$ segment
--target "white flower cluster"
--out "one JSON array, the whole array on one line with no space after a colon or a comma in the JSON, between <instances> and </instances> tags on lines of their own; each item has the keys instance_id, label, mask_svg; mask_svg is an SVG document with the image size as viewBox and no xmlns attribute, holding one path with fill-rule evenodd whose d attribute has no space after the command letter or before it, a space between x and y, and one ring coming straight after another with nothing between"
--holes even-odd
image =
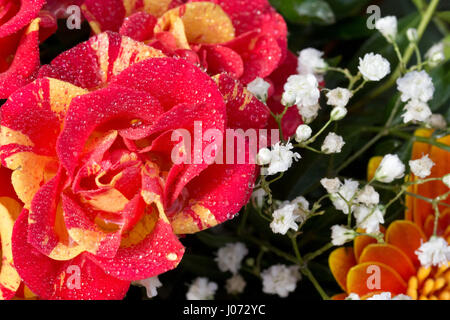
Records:
<instances>
[{"instance_id":1,"label":"white flower cluster","mask_svg":"<svg viewBox=\"0 0 450 320\"><path fill-rule=\"evenodd\" d=\"M295 291L298 281L302 279L297 266L289 266L278 264L270 267L262 272L261 275L263 283L263 292L269 294L276 294L283 298L287 297L291 292Z\"/></svg>"},{"instance_id":2,"label":"white flower cluster","mask_svg":"<svg viewBox=\"0 0 450 320\"><path fill-rule=\"evenodd\" d=\"M333 132L331 132L326 136L320 150L326 154L340 153L341 152L344 145L345 145L345 140L344 142L343 137L338 135Z\"/></svg>"},{"instance_id":3,"label":"white flower cluster","mask_svg":"<svg viewBox=\"0 0 450 320\"><path fill-rule=\"evenodd\" d=\"M308 218L309 210L309 203L304 197L300 196L291 201L285 201L281 203L278 209L273 212L272 216L273 220L270 225L273 232L285 235L289 229L296 231L298 230L298 223L303 223Z\"/></svg>"},{"instance_id":4,"label":"white flower cluster","mask_svg":"<svg viewBox=\"0 0 450 320\"><path fill-rule=\"evenodd\" d=\"M429 49L425 55L427 59L428 63L431 67L435 67L445 60L444 43L443 41L440 42L435 44Z\"/></svg>"},{"instance_id":5,"label":"white flower cluster","mask_svg":"<svg viewBox=\"0 0 450 320\"><path fill-rule=\"evenodd\" d=\"M344 226L340 225L335 225L331 227L332 234L331 232L331 234L332 244L336 246L340 246L344 244L349 241L353 240L357 235L357 233L353 230Z\"/></svg>"},{"instance_id":6,"label":"white flower cluster","mask_svg":"<svg viewBox=\"0 0 450 320\"><path fill-rule=\"evenodd\" d=\"M435 163L429 158L428 154L417 160L410 160L409 163L410 168L413 174L421 178L425 178L429 176L431 174L431 170Z\"/></svg>"},{"instance_id":7,"label":"white flower cluster","mask_svg":"<svg viewBox=\"0 0 450 320\"><path fill-rule=\"evenodd\" d=\"M405 165L401 161L397 155L387 154L383 158L380 164L375 173L375 180L385 183L390 183L395 180L403 177L405 170Z\"/></svg>"},{"instance_id":8,"label":"white flower cluster","mask_svg":"<svg viewBox=\"0 0 450 320\"><path fill-rule=\"evenodd\" d=\"M359 64L358 68L363 77L367 81L379 81L385 77L390 73L390 63L384 58L380 54L368 53L362 59L360 58Z\"/></svg>"},{"instance_id":9,"label":"white flower cluster","mask_svg":"<svg viewBox=\"0 0 450 320\"><path fill-rule=\"evenodd\" d=\"M311 127L305 124L301 124L303 125L299 125L296 130L295 139L298 143L301 143L306 141L310 138L312 134L312 130Z\"/></svg>"},{"instance_id":10,"label":"white flower cluster","mask_svg":"<svg viewBox=\"0 0 450 320\"><path fill-rule=\"evenodd\" d=\"M146 288L147 297L150 298L157 296L157 289L162 286L162 284L157 276L145 279L136 281L133 282L133 285L141 286Z\"/></svg>"},{"instance_id":11,"label":"white flower cluster","mask_svg":"<svg viewBox=\"0 0 450 320\"><path fill-rule=\"evenodd\" d=\"M268 165L268 168L264 168L262 174L272 175L283 172L287 171L292 165L294 161L298 161L301 157L298 153L291 151L293 149L293 145L289 142L284 145L279 142L272 146L272 150L265 148L260 149L257 156L257 163L262 166Z\"/></svg>"},{"instance_id":12,"label":"white flower cluster","mask_svg":"<svg viewBox=\"0 0 450 320\"><path fill-rule=\"evenodd\" d=\"M448 174L443 177L443 182L446 186L450 188L450 174Z\"/></svg>"},{"instance_id":13,"label":"white flower cluster","mask_svg":"<svg viewBox=\"0 0 450 320\"><path fill-rule=\"evenodd\" d=\"M384 223L384 208L379 205L380 196L372 186L366 185L361 191L359 188L359 182L350 179L346 180L342 183L338 178L332 179L323 178L321 181L322 186L326 189L335 208L345 214L349 214L353 213L356 220L357 227L364 229L368 233L375 234L379 233L379 225ZM354 237L354 231L340 226L332 226L332 241L337 245L342 244Z\"/></svg>"},{"instance_id":14,"label":"white flower cluster","mask_svg":"<svg viewBox=\"0 0 450 320\"><path fill-rule=\"evenodd\" d=\"M264 203L265 198L267 195L266 191L262 188L257 188L259 189L254 188L257 190L253 191L253 192L251 196L251 200L254 206L258 208L262 208Z\"/></svg>"},{"instance_id":15,"label":"white flower cluster","mask_svg":"<svg viewBox=\"0 0 450 320\"><path fill-rule=\"evenodd\" d=\"M222 247L217 251L217 256L215 260L217 261L219 269L223 272L229 271L233 274L236 274L240 268L243 258L248 254L248 250L246 246L240 242L235 243L229 243Z\"/></svg>"},{"instance_id":16,"label":"white flower cluster","mask_svg":"<svg viewBox=\"0 0 450 320\"><path fill-rule=\"evenodd\" d=\"M208 278L203 277L199 277L194 280L190 286L186 295L186 300L213 300L218 287L217 283L213 282L210 282Z\"/></svg>"},{"instance_id":17,"label":"white flower cluster","mask_svg":"<svg viewBox=\"0 0 450 320\"><path fill-rule=\"evenodd\" d=\"M329 91L326 95L328 99L327 104L334 107L331 113L331 119L334 121L338 121L345 117L347 113L347 109L345 108L349 102L349 101L353 94L350 90L343 88L339 87Z\"/></svg>"},{"instance_id":18,"label":"white flower cluster","mask_svg":"<svg viewBox=\"0 0 450 320\"><path fill-rule=\"evenodd\" d=\"M293 75L289 77L284 87L284 92L282 97L282 101L283 105L292 106L292 105L303 106L307 107L316 105L320 97L320 92L318 86L318 82L315 76L311 74L307 74L305 75Z\"/></svg>"},{"instance_id":19,"label":"white flower cluster","mask_svg":"<svg viewBox=\"0 0 450 320\"><path fill-rule=\"evenodd\" d=\"M399 294L393 297L392 296L391 292L382 292L374 295L369 298L366 299L369 300L411 300L413 299L409 296L404 294ZM358 294L354 293L350 293L346 299L347 300L361 300Z\"/></svg>"},{"instance_id":20,"label":"white flower cluster","mask_svg":"<svg viewBox=\"0 0 450 320\"><path fill-rule=\"evenodd\" d=\"M246 286L246 282L243 277L239 274L234 274L231 278L227 279L225 288L226 288L227 293L230 294L234 295L239 294L243 292Z\"/></svg>"},{"instance_id":21,"label":"white flower cluster","mask_svg":"<svg viewBox=\"0 0 450 320\"><path fill-rule=\"evenodd\" d=\"M415 253L418 257L422 266L426 267L435 266L440 266L448 264L450 260L450 247L445 239L441 237L432 236L427 242L423 243Z\"/></svg>"},{"instance_id":22,"label":"white flower cluster","mask_svg":"<svg viewBox=\"0 0 450 320\"><path fill-rule=\"evenodd\" d=\"M398 25L397 18L394 16L387 16L377 20L375 24L375 28L390 42L391 42L395 41L398 29Z\"/></svg>"},{"instance_id":23,"label":"white flower cluster","mask_svg":"<svg viewBox=\"0 0 450 320\"><path fill-rule=\"evenodd\" d=\"M437 129L444 130L447 128L447 123L444 117L440 114L432 114L431 116L426 123L429 127Z\"/></svg>"},{"instance_id":24,"label":"white flower cluster","mask_svg":"<svg viewBox=\"0 0 450 320\"><path fill-rule=\"evenodd\" d=\"M322 79L321 75L322 75L326 72L327 64L322 57L324 53L323 52L313 48L306 48L299 52L297 72L302 75L312 74L316 76L320 80Z\"/></svg>"},{"instance_id":25,"label":"white flower cluster","mask_svg":"<svg viewBox=\"0 0 450 320\"><path fill-rule=\"evenodd\" d=\"M313 105L308 106L302 105L297 105L297 108L299 113L302 117L303 121L307 124L311 123L313 121L317 118L319 110L320 110L320 106L318 103Z\"/></svg>"},{"instance_id":26,"label":"white flower cluster","mask_svg":"<svg viewBox=\"0 0 450 320\"><path fill-rule=\"evenodd\" d=\"M420 122L429 122L432 115L431 110L428 105L427 102L432 99L435 89L431 77L423 70L421 71L411 71L401 78L397 79L397 88L401 93L401 100L404 102L408 102L404 108L407 111L402 115L404 123L413 122L413 123Z\"/></svg>"},{"instance_id":27,"label":"white flower cluster","mask_svg":"<svg viewBox=\"0 0 450 320\"><path fill-rule=\"evenodd\" d=\"M247 89L258 99L261 101L265 102L267 100L268 96L268 91L270 87L270 84L263 79L259 77L257 77L251 82L247 85Z\"/></svg>"}]
</instances>

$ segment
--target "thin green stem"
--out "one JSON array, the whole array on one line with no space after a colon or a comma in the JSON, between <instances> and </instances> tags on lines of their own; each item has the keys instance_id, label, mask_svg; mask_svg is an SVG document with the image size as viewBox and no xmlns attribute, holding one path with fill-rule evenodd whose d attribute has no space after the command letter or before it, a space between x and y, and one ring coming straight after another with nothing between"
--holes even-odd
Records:
<instances>
[{"instance_id":1,"label":"thin green stem","mask_svg":"<svg viewBox=\"0 0 450 320\"><path fill-rule=\"evenodd\" d=\"M294 251L297 259L297 263L300 267L300 271L309 279L318 292L322 298L324 300L328 300L330 299L318 282L303 260L300 254L298 247L297 241L295 236L290 236L291 240Z\"/></svg>"},{"instance_id":2,"label":"thin green stem","mask_svg":"<svg viewBox=\"0 0 450 320\"><path fill-rule=\"evenodd\" d=\"M332 119L329 119L325 125L311 138L307 141L302 144L304 145L308 145L314 142L326 129L333 121Z\"/></svg>"},{"instance_id":3,"label":"thin green stem","mask_svg":"<svg viewBox=\"0 0 450 320\"><path fill-rule=\"evenodd\" d=\"M308 262L315 259L315 258L319 256L334 246L331 242L329 243L328 243L319 249L311 253L307 253L309 254L305 255L304 260L306 262Z\"/></svg>"}]
</instances>

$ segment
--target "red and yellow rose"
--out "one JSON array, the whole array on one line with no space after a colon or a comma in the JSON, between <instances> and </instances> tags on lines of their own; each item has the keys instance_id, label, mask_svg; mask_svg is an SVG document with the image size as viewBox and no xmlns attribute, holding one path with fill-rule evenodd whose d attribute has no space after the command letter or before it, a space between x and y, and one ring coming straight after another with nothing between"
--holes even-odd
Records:
<instances>
[{"instance_id":1,"label":"red and yellow rose","mask_svg":"<svg viewBox=\"0 0 450 320\"><path fill-rule=\"evenodd\" d=\"M366 236L359 236L355 238L353 247L342 247L335 250L329 255L329 264L336 281L345 292L334 297L336 299L344 299L349 293L356 293L364 299L381 292L390 292L394 295L401 294L406 294L415 299L450 300L450 265L439 267L422 267L415 251L433 235L435 212L430 203L412 196L406 196L406 207L405 220L398 220L390 224L385 233L385 243L379 243L373 238ZM441 177L450 172L450 153L437 147L424 143L414 143L412 157L413 161L428 153L435 164L429 177ZM446 193L449 189L440 181L433 181L412 186L410 192L432 199ZM440 214L437 231L437 235L444 238L450 243L450 209L445 206L440 206ZM380 287L372 289L367 284L373 274L367 270L372 266L376 266L380 272ZM368 177L370 181L380 162L380 158L373 158L369 164ZM432 130L417 130L416 135L431 137ZM437 141L450 145L450 136L445 136ZM445 203L450 204L450 197L445 200Z\"/></svg>"},{"instance_id":2,"label":"red and yellow rose","mask_svg":"<svg viewBox=\"0 0 450 320\"><path fill-rule=\"evenodd\" d=\"M225 74L212 78L185 60L166 57L161 51L115 33L103 33L62 54L49 65L42 68L38 79L13 93L1 109L0 157L3 165L13 170L11 182L24 207L14 226L12 237L12 254L16 270L30 290L43 299L120 299L126 294L131 281L152 277L177 267L185 251L177 236L212 227L232 217L249 199L258 172L255 164L209 164L203 161L197 164L174 164L171 159L172 150L178 142L171 141L171 133L176 129L194 130L194 121L202 121L203 130L214 129L222 133L229 128L266 128L268 120L268 110L240 84ZM80 269L81 287L69 288L66 284L74 267ZM202 151L212 143L219 147L222 142L200 141ZM186 145L179 152L186 152Z\"/></svg>"},{"instance_id":3,"label":"red and yellow rose","mask_svg":"<svg viewBox=\"0 0 450 320\"><path fill-rule=\"evenodd\" d=\"M0 99L6 99L12 92L30 82L35 78L40 65L39 49L38 47L40 39L43 40L49 36L56 28L56 24L54 18L46 11L40 11L45 4L45 0L0 0Z\"/></svg>"},{"instance_id":4,"label":"red and yellow rose","mask_svg":"<svg viewBox=\"0 0 450 320\"><path fill-rule=\"evenodd\" d=\"M108 30L115 31L159 49L169 56L182 57L206 70L212 76L225 72L245 85L259 77L264 78L272 84L269 94L268 104L274 112L281 113L285 107L280 104L284 84L289 76L296 73L297 59L287 48L287 29L285 21L266 0L249 1L239 0L209 0L205 1L191 0L107 0L97 1L85 0L82 6L83 14L89 22L95 34ZM302 119L295 108L290 108L283 120L283 132L285 137L292 136ZM271 128L277 128L276 123L271 121Z\"/></svg>"}]
</instances>

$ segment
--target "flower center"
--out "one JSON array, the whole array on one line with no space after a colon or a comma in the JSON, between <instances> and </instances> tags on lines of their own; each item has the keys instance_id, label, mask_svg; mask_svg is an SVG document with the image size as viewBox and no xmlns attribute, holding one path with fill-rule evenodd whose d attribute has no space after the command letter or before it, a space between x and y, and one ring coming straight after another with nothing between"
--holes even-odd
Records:
<instances>
[{"instance_id":1,"label":"flower center","mask_svg":"<svg viewBox=\"0 0 450 320\"><path fill-rule=\"evenodd\" d=\"M430 267L428 268L420 267L416 276L411 277L408 282L407 294L416 300L450 300L450 262L449 264L439 267Z\"/></svg>"}]
</instances>

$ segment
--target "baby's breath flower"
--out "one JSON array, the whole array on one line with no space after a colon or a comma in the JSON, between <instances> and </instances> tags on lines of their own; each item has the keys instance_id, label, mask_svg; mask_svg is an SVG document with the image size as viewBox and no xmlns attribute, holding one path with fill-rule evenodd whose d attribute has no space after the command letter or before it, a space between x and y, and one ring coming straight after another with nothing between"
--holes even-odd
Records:
<instances>
[{"instance_id":1,"label":"baby's breath flower","mask_svg":"<svg viewBox=\"0 0 450 320\"><path fill-rule=\"evenodd\" d=\"M308 125L304 124L298 126L296 130L295 140L299 143L305 142L306 141L310 138L312 134L312 130Z\"/></svg>"},{"instance_id":2,"label":"baby's breath flower","mask_svg":"<svg viewBox=\"0 0 450 320\"><path fill-rule=\"evenodd\" d=\"M390 73L390 63L384 58L380 54L368 53L361 59L360 57L359 67L358 67L365 80L370 81L379 81L383 78Z\"/></svg>"},{"instance_id":3,"label":"baby's breath flower","mask_svg":"<svg viewBox=\"0 0 450 320\"><path fill-rule=\"evenodd\" d=\"M391 292L381 292L381 293L373 295L373 296L367 299L368 300L411 300L413 299L409 296L404 294L400 294L393 297L392 296Z\"/></svg>"},{"instance_id":4,"label":"baby's breath flower","mask_svg":"<svg viewBox=\"0 0 450 320\"><path fill-rule=\"evenodd\" d=\"M345 107L335 107L331 112L330 117L332 121L337 121L341 120L346 116L348 111L347 110Z\"/></svg>"},{"instance_id":5,"label":"baby's breath flower","mask_svg":"<svg viewBox=\"0 0 450 320\"><path fill-rule=\"evenodd\" d=\"M298 212L298 205L294 204L287 204L274 211L272 215L273 219L270 225L271 228L274 233L286 234L289 229L296 231L298 230L298 226L296 222L300 217L300 215Z\"/></svg>"},{"instance_id":6,"label":"baby's breath flower","mask_svg":"<svg viewBox=\"0 0 450 320\"><path fill-rule=\"evenodd\" d=\"M345 214L349 214L349 207L347 203L353 198L355 194L358 190L359 182L349 179L345 179L343 185L341 185L337 193L332 193L330 198L334 206L337 210L341 211ZM353 211L355 205L352 205L350 209Z\"/></svg>"},{"instance_id":7,"label":"baby's breath flower","mask_svg":"<svg viewBox=\"0 0 450 320\"><path fill-rule=\"evenodd\" d=\"M234 274L236 274L240 268L243 258L248 254L248 250L246 246L240 242L235 243L229 243L222 247L217 251L217 257L214 259L217 261L219 269L223 272L229 271Z\"/></svg>"},{"instance_id":8,"label":"baby's breath flower","mask_svg":"<svg viewBox=\"0 0 450 320\"><path fill-rule=\"evenodd\" d=\"M344 299L347 300L361 300L359 295L355 293L351 293Z\"/></svg>"},{"instance_id":9,"label":"baby's breath flower","mask_svg":"<svg viewBox=\"0 0 450 320\"><path fill-rule=\"evenodd\" d=\"M267 169L267 174L270 175L274 175L274 174L287 171L291 166L294 160L296 161L302 157L297 153L292 152L293 146L290 142L283 145L279 142L272 147L270 165Z\"/></svg>"},{"instance_id":10,"label":"baby's breath flower","mask_svg":"<svg viewBox=\"0 0 450 320\"><path fill-rule=\"evenodd\" d=\"M450 174L448 174L443 177L443 182L446 186L450 188Z\"/></svg>"},{"instance_id":11,"label":"baby's breath flower","mask_svg":"<svg viewBox=\"0 0 450 320\"><path fill-rule=\"evenodd\" d=\"M413 174L421 178L425 178L429 176L431 174L431 170L435 163L429 158L428 154L417 160L410 160L409 163L411 170Z\"/></svg>"},{"instance_id":12,"label":"baby's breath flower","mask_svg":"<svg viewBox=\"0 0 450 320\"><path fill-rule=\"evenodd\" d=\"M298 266L293 266L287 267L286 265L278 264L272 266L261 273L261 277L263 282L263 292L269 294L276 294L283 298L287 297L291 292L295 291L298 282L301 278L298 268Z\"/></svg>"},{"instance_id":13,"label":"baby's breath flower","mask_svg":"<svg viewBox=\"0 0 450 320\"><path fill-rule=\"evenodd\" d=\"M425 55L431 67L435 67L439 64L445 60L444 46L444 42L442 41L440 42L435 44L429 49Z\"/></svg>"},{"instance_id":14,"label":"baby's breath flower","mask_svg":"<svg viewBox=\"0 0 450 320\"><path fill-rule=\"evenodd\" d=\"M255 96L260 100L264 102L265 101L267 100L268 95L268 91L270 87L270 84L263 79L259 77L257 77L251 82L247 85L247 89Z\"/></svg>"},{"instance_id":15,"label":"baby's breath flower","mask_svg":"<svg viewBox=\"0 0 450 320\"><path fill-rule=\"evenodd\" d=\"M396 39L397 31L397 18L394 16L387 16L377 20L375 24L375 28L382 33L383 36L390 42L391 42Z\"/></svg>"},{"instance_id":16,"label":"baby's breath flower","mask_svg":"<svg viewBox=\"0 0 450 320\"><path fill-rule=\"evenodd\" d=\"M359 194L357 198L357 202L367 205L367 206L374 205L378 204L380 199L379 200L379 195L373 187L369 185L366 185Z\"/></svg>"},{"instance_id":17,"label":"baby's breath flower","mask_svg":"<svg viewBox=\"0 0 450 320\"><path fill-rule=\"evenodd\" d=\"M433 96L435 89L431 78L428 73L423 70L421 71L411 71L401 78L397 79L397 88L401 93L401 99L404 103L409 100L418 100L424 102L429 101Z\"/></svg>"},{"instance_id":18,"label":"baby's breath flower","mask_svg":"<svg viewBox=\"0 0 450 320\"><path fill-rule=\"evenodd\" d=\"M186 300L213 300L216 290L217 292L218 286L216 282L210 282L208 278L202 277L198 277L192 282L186 295Z\"/></svg>"},{"instance_id":19,"label":"baby's breath flower","mask_svg":"<svg viewBox=\"0 0 450 320\"><path fill-rule=\"evenodd\" d=\"M392 300L412 300L412 297L409 296L404 294L398 294L400 295L396 295Z\"/></svg>"},{"instance_id":20,"label":"baby's breath flower","mask_svg":"<svg viewBox=\"0 0 450 320\"><path fill-rule=\"evenodd\" d=\"M342 137L338 135L333 132L330 132L326 137L322 145L321 150L323 152L327 154L338 153L340 153L345 143Z\"/></svg>"},{"instance_id":21,"label":"baby's breath flower","mask_svg":"<svg viewBox=\"0 0 450 320\"><path fill-rule=\"evenodd\" d=\"M395 180L403 177L405 170L405 165L401 161L397 155L387 154L382 160L375 174L375 180L385 183L390 183Z\"/></svg>"},{"instance_id":22,"label":"baby's breath flower","mask_svg":"<svg viewBox=\"0 0 450 320\"><path fill-rule=\"evenodd\" d=\"M346 107L350 99L353 95L351 91L347 89L338 87L330 91L326 94L327 99L328 97L327 104L336 107Z\"/></svg>"},{"instance_id":23,"label":"baby's breath flower","mask_svg":"<svg viewBox=\"0 0 450 320\"><path fill-rule=\"evenodd\" d=\"M433 236L426 242L421 245L415 252L419 259L421 263L421 265L427 268L431 266L439 266L446 265L450 259L450 248L446 240L440 237Z\"/></svg>"},{"instance_id":24,"label":"baby's breath flower","mask_svg":"<svg viewBox=\"0 0 450 320\"><path fill-rule=\"evenodd\" d=\"M141 280L135 281L134 280L133 284L147 288L146 289L146 293L148 298L151 298L157 296L157 289L162 286L162 284L157 276Z\"/></svg>"},{"instance_id":25,"label":"baby's breath flower","mask_svg":"<svg viewBox=\"0 0 450 320\"><path fill-rule=\"evenodd\" d=\"M320 92L318 88L318 82L315 76L311 74L304 75L293 75L289 77L284 87L284 91L282 99L283 104L289 106L293 105L304 106L313 106L317 104L320 97Z\"/></svg>"},{"instance_id":26,"label":"baby's breath flower","mask_svg":"<svg viewBox=\"0 0 450 320\"><path fill-rule=\"evenodd\" d=\"M254 191L251 196L252 203L257 207L260 208L262 207L264 203L264 199L267 195L266 191L262 188L259 188Z\"/></svg>"},{"instance_id":27,"label":"baby's breath flower","mask_svg":"<svg viewBox=\"0 0 450 320\"><path fill-rule=\"evenodd\" d=\"M432 114L430 118L428 119L427 124L431 127L437 129L443 130L447 128L447 123L444 117L440 114Z\"/></svg>"},{"instance_id":28,"label":"baby's breath flower","mask_svg":"<svg viewBox=\"0 0 450 320\"><path fill-rule=\"evenodd\" d=\"M431 109L429 107L427 103L417 100L410 100L404 108L406 111L403 115L402 113L403 122L406 123L411 122L415 123L420 122L425 122L429 120L432 115Z\"/></svg>"},{"instance_id":29,"label":"baby's breath flower","mask_svg":"<svg viewBox=\"0 0 450 320\"><path fill-rule=\"evenodd\" d=\"M326 189L329 194L331 194L339 192L339 188L343 185L342 184L338 178L331 179L325 178L324 178L320 180L321 185Z\"/></svg>"},{"instance_id":30,"label":"baby's breath flower","mask_svg":"<svg viewBox=\"0 0 450 320\"><path fill-rule=\"evenodd\" d=\"M309 74L313 74L317 75L325 73L327 67L326 63L322 57L323 56L323 52L313 48L306 48L299 52L297 72L303 75Z\"/></svg>"},{"instance_id":31,"label":"baby's breath flower","mask_svg":"<svg viewBox=\"0 0 450 320\"><path fill-rule=\"evenodd\" d=\"M302 223L307 219L309 212L309 202L302 196L298 196L289 203L296 205L296 209L294 210L294 214L298 216L297 221L301 223Z\"/></svg>"},{"instance_id":32,"label":"baby's breath flower","mask_svg":"<svg viewBox=\"0 0 450 320\"><path fill-rule=\"evenodd\" d=\"M270 149L266 148L261 148L258 153L257 157L257 161L258 165L265 165L269 164L272 159L272 153Z\"/></svg>"},{"instance_id":33,"label":"baby's breath flower","mask_svg":"<svg viewBox=\"0 0 450 320\"><path fill-rule=\"evenodd\" d=\"M359 205L355 207L354 214L358 227L364 229L367 233L374 234L379 232L379 225L384 223L384 215L383 211L380 206L373 207L369 207L364 205Z\"/></svg>"},{"instance_id":34,"label":"baby's breath flower","mask_svg":"<svg viewBox=\"0 0 450 320\"><path fill-rule=\"evenodd\" d=\"M353 230L341 225L335 225L331 227L332 234L331 235L332 240L332 244L336 246L340 246L344 244L349 241L353 240L356 237L357 233Z\"/></svg>"},{"instance_id":35,"label":"baby's breath flower","mask_svg":"<svg viewBox=\"0 0 450 320\"><path fill-rule=\"evenodd\" d=\"M303 121L307 124L311 123L313 121L317 118L319 110L320 110L320 105L318 104L314 104L316 105L306 106L302 106L304 105L298 106L297 106L299 113L302 117Z\"/></svg>"},{"instance_id":36,"label":"baby's breath flower","mask_svg":"<svg viewBox=\"0 0 450 320\"><path fill-rule=\"evenodd\" d=\"M417 42L418 38L418 34L417 29L413 28L409 28L407 31L407 37L410 42Z\"/></svg>"},{"instance_id":37,"label":"baby's breath flower","mask_svg":"<svg viewBox=\"0 0 450 320\"><path fill-rule=\"evenodd\" d=\"M233 295L242 293L245 289L246 283L245 279L239 274L234 274L231 278L227 279L225 288L228 294L233 294Z\"/></svg>"}]
</instances>

